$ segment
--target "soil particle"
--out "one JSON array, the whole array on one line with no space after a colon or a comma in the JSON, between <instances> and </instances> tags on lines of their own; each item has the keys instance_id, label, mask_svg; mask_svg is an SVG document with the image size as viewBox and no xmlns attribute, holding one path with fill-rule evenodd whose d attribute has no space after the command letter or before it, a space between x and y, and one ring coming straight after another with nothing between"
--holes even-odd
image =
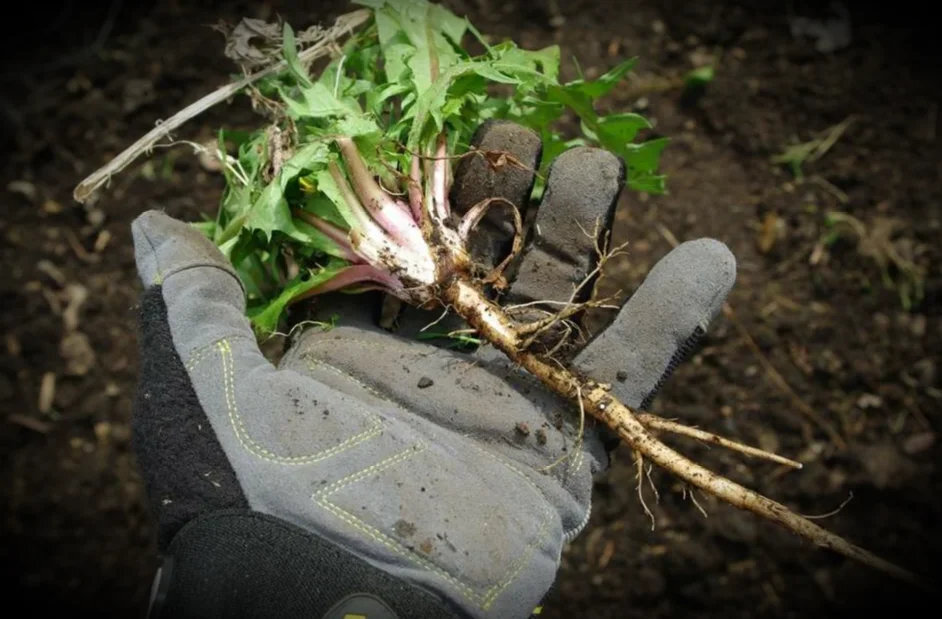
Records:
<instances>
[{"instance_id":1,"label":"soil particle","mask_svg":"<svg viewBox=\"0 0 942 619\"><path fill-rule=\"evenodd\" d=\"M416 527L414 523L400 519L393 526L395 533L400 537L410 537L414 535L416 531Z\"/></svg>"},{"instance_id":2,"label":"soil particle","mask_svg":"<svg viewBox=\"0 0 942 619\"><path fill-rule=\"evenodd\" d=\"M417 388L424 389L434 385L434 381L430 377L422 376L417 383Z\"/></svg>"}]
</instances>

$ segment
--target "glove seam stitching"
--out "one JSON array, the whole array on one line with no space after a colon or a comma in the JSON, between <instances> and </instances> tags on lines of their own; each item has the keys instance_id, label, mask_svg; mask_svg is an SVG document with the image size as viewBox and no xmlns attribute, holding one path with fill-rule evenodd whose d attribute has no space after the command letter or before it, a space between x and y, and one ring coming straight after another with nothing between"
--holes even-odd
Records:
<instances>
[{"instance_id":1,"label":"glove seam stitching","mask_svg":"<svg viewBox=\"0 0 942 619\"><path fill-rule=\"evenodd\" d=\"M235 382L232 359L232 350L226 337L215 344L220 354L226 403L230 424L237 438L244 449L256 457L274 464L293 466L316 463L336 455L377 436L382 433L382 422L377 415L365 415L363 419L371 424L367 429L348 438L339 444L316 453L303 456L281 456L263 447L251 437L238 410L234 387Z\"/></svg>"},{"instance_id":2,"label":"glove seam stitching","mask_svg":"<svg viewBox=\"0 0 942 619\"><path fill-rule=\"evenodd\" d=\"M308 360L308 368L311 372L318 366L324 366L355 383L375 397L396 407L401 411L407 414L411 412L398 402L381 393L348 372L320 359L315 359L305 354L301 355ZM556 478L559 483L564 485L563 476L577 474L583 466L585 458L585 449L580 449L575 458L568 459L564 474ZM515 367L510 369L517 377L527 382L532 386L543 389L544 385L532 376ZM344 341L348 344L360 344L368 348L374 343L365 340L361 340L355 337L347 337ZM319 345L327 342L323 340L315 340L309 344L309 349ZM574 443L578 443L578 438Z\"/></svg>"},{"instance_id":3,"label":"glove seam stitching","mask_svg":"<svg viewBox=\"0 0 942 619\"><path fill-rule=\"evenodd\" d=\"M516 579L528 563L536 549L545 543L552 515L547 505L548 499L528 475L506 460L472 443L467 443L473 448L523 479L540 500L542 518L532 541L518 560L518 566L512 567L504 581L499 581L486 590L485 594L477 593L468 585L450 574L442 568L419 556L343 509L329 502L324 507L333 512L328 505L332 506L346 514L354 521L347 524L375 538L367 529L373 530L376 534L402 550L407 558L414 557L419 563L428 562L446 579L452 579L468 589L466 597L486 610L493 603L494 599ZM405 413L409 412L402 405L387 397L349 373L324 361L308 357L308 367L311 371L320 366L327 368L357 384L377 398L394 406ZM371 468L383 465L384 460L367 469L353 474L349 477L368 475ZM325 492L344 480L342 479L319 491L315 496ZM577 469L581 468L584 459L584 454L580 451ZM347 483L351 483L356 480L350 479ZM334 514L343 519L340 515Z\"/></svg>"},{"instance_id":4,"label":"glove seam stitching","mask_svg":"<svg viewBox=\"0 0 942 619\"><path fill-rule=\"evenodd\" d=\"M305 354L309 371L314 371L319 365L331 370L335 373L350 380L377 398L394 406L404 413L409 414L410 412L398 402L381 393L348 372L321 359L313 358ZM582 469L585 462L585 449L579 449L575 458L567 458L567 463L563 474L555 478L566 491L572 493L565 483L564 477L578 474ZM537 387L542 388L542 384L532 376L515 368L510 368L518 377ZM369 347L371 342L351 337L344 340L348 343L359 344ZM545 494L523 473L515 471L526 478L534 487L539 494L545 498ZM326 342L323 340L315 340L310 343L310 348ZM577 531L581 525L577 525L572 531Z\"/></svg>"}]
</instances>

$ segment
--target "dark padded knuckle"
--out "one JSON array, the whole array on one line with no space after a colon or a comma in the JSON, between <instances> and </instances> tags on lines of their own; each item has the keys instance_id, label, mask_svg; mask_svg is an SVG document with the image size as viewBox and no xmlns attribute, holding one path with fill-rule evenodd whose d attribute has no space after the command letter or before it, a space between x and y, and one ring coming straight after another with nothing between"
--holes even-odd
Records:
<instances>
[{"instance_id":1,"label":"dark padded knuckle","mask_svg":"<svg viewBox=\"0 0 942 619\"><path fill-rule=\"evenodd\" d=\"M482 200L492 197L504 197L523 209L533 185L533 170L538 169L542 151L542 141L535 132L516 123L505 121L487 121L479 127L471 142L472 147L487 151L505 151L517 159L520 165L506 164L501 170L496 170L482 156L472 155L462 158L457 165L451 197L452 207L461 214ZM504 214L495 211L495 216Z\"/></svg>"}]
</instances>

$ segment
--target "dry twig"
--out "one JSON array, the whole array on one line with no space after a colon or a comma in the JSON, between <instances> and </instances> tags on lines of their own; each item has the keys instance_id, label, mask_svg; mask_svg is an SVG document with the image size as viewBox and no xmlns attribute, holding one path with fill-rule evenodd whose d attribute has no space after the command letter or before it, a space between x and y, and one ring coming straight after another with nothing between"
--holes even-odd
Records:
<instances>
[{"instance_id":1,"label":"dry twig","mask_svg":"<svg viewBox=\"0 0 942 619\"><path fill-rule=\"evenodd\" d=\"M186 107L168 119L160 122L149 132L102 167L84 179L74 190L73 196L76 201L85 203L93 199L101 187L109 182L112 177L123 170L143 153L149 152L159 140L204 111L226 100L260 79L284 69L287 65L282 61L278 63L218 89ZM299 53L299 59L303 62L309 62L330 52L332 43L366 21L370 14L369 10L361 9L340 16L331 28L325 30L321 40Z\"/></svg>"}]
</instances>

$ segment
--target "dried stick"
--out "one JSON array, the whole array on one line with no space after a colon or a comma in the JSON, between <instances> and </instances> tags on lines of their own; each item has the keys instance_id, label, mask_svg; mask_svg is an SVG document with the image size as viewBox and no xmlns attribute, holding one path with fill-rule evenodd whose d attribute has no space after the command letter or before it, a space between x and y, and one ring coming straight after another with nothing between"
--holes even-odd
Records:
<instances>
[{"instance_id":1,"label":"dried stick","mask_svg":"<svg viewBox=\"0 0 942 619\"><path fill-rule=\"evenodd\" d=\"M267 68L252 74L238 81L222 87L186 107L158 125L106 164L84 179L74 190L73 197L78 203L86 203L95 197L102 186L109 182L112 177L123 170L143 153L150 151L159 140L191 119L236 94L241 90L262 78L282 70L287 66L283 60ZM325 31L322 39L297 55L302 62L310 62L328 53L335 41L367 20L371 12L365 8L339 16L331 28Z\"/></svg>"}]
</instances>

